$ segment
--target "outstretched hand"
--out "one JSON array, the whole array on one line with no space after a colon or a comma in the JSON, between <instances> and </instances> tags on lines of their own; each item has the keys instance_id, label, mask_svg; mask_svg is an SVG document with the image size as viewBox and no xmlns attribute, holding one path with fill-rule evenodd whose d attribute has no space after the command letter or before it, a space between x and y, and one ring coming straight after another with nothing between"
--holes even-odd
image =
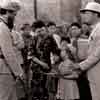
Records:
<instances>
[{"instance_id":1,"label":"outstretched hand","mask_svg":"<svg viewBox=\"0 0 100 100\"><path fill-rule=\"evenodd\" d=\"M75 64L77 63L73 64L73 68L71 70L69 75L65 75L64 78L71 79L77 79L80 75L82 73L82 69L81 71L79 64Z\"/></svg>"}]
</instances>

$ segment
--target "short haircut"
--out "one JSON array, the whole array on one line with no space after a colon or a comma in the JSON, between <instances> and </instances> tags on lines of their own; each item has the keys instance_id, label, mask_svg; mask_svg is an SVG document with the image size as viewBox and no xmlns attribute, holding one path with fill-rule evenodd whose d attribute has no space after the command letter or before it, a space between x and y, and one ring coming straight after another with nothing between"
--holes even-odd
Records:
<instances>
[{"instance_id":1,"label":"short haircut","mask_svg":"<svg viewBox=\"0 0 100 100\"><path fill-rule=\"evenodd\" d=\"M71 24L70 27L77 26L79 28L81 28L81 25L79 23L75 22Z\"/></svg>"},{"instance_id":2,"label":"short haircut","mask_svg":"<svg viewBox=\"0 0 100 100\"><path fill-rule=\"evenodd\" d=\"M30 27L30 24L28 23L27 23L23 24L23 26L21 28L22 32L23 31L28 27Z\"/></svg>"},{"instance_id":3,"label":"short haircut","mask_svg":"<svg viewBox=\"0 0 100 100\"><path fill-rule=\"evenodd\" d=\"M61 42L63 41L67 41L65 42L71 43L71 42L69 37L62 36L61 38Z\"/></svg>"},{"instance_id":4,"label":"short haircut","mask_svg":"<svg viewBox=\"0 0 100 100\"><path fill-rule=\"evenodd\" d=\"M56 26L55 22L51 22L53 21L49 22L48 21L47 27L54 26Z\"/></svg>"},{"instance_id":5,"label":"short haircut","mask_svg":"<svg viewBox=\"0 0 100 100\"><path fill-rule=\"evenodd\" d=\"M38 20L34 22L33 23L31 27L34 28L35 31L38 27L39 28L45 27L45 23L43 21L39 20Z\"/></svg>"}]
</instances>

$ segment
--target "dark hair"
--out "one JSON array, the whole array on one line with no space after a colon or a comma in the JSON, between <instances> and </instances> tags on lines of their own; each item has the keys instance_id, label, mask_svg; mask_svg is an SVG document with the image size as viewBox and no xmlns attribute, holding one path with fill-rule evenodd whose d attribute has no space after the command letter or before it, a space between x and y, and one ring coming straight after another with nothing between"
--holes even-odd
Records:
<instances>
[{"instance_id":1,"label":"dark hair","mask_svg":"<svg viewBox=\"0 0 100 100\"><path fill-rule=\"evenodd\" d=\"M70 27L74 26L78 26L76 27L81 28L81 25L79 23L75 22L71 24Z\"/></svg>"},{"instance_id":2,"label":"dark hair","mask_svg":"<svg viewBox=\"0 0 100 100\"><path fill-rule=\"evenodd\" d=\"M43 21L39 20L38 20L34 22L33 23L31 27L34 28L34 32L37 28L40 28L45 27L45 23Z\"/></svg>"},{"instance_id":3,"label":"dark hair","mask_svg":"<svg viewBox=\"0 0 100 100\"><path fill-rule=\"evenodd\" d=\"M47 27L53 26L57 26L56 25L55 23L51 21L52 22L48 22Z\"/></svg>"},{"instance_id":4,"label":"dark hair","mask_svg":"<svg viewBox=\"0 0 100 100\"><path fill-rule=\"evenodd\" d=\"M85 22L83 23L82 24L82 25L85 24L88 26L91 25L89 23Z\"/></svg>"},{"instance_id":5,"label":"dark hair","mask_svg":"<svg viewBox=\"0 0 100 100\"><path fill-rule=\"evenodd\" d=\"M65 42L71 43L71 42L69 37L62 36L61 38L61 42L63 41L67 41Z\"/></svg>"},{"instance_id":6,"label":"dark hair","mask_svg":"<svg viewBox=\"0 0 100 100\"><path fill-rule=\"evenodd\" d=\"M68 54L68 58L73 61L75 61L75 59L70 49L69 48L69 47L65 49L67 54Z\"/></svg>"},{"instance_id":7,"label":"dark hair","mask_svg":"<svg viewBox=\"0 0 100 100\"><path fill-rule=\"evenodd\" d=\"M21 27L21 29L23 32L27 26L28 27L31 25L27 23L26 23L22 25L24 26Z\"/></svg>"}]
</instances>

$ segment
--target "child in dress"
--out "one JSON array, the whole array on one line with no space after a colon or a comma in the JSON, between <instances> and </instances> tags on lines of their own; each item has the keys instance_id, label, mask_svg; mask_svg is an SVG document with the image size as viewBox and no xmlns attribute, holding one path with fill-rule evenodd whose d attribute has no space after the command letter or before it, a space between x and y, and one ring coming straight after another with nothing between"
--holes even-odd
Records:
<instances>
[{"instance_id":1,"label":"child in dress","mask_svg":"<svg viewBox=\"0 0 100 100\"><path fill-rule=\"evenodd\" d=\"M76 80L75 80L78 76L77 72L75 72L71 71L75 68L73 67L74 65L73 61L74 59L69 48L68 47L68 42L66 40L62 40L61 43L61 55L62 61L60 65L59 66L59 73L61 76L61 77L59 81L58 90L58 94L60 95L60 99L67 100L79 100L79 93L77 85Z\"/></svg>"}]
</instances>

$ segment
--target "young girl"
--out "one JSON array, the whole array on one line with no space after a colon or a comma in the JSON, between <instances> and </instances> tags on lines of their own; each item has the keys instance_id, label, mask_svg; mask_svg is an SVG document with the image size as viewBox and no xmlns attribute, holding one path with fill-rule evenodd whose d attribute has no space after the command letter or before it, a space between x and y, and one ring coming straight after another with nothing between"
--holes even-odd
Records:
<instances>
[{"instance_id":1,"label":"young girl","mask_svg":"<svg viewBox=\"0 0 100 100\"><path fill-rule=\"evenodd\" d=\"M68 47L68 42L65 40L64 39L61 43L61 55L62 61L60 65L59 66L59 72L62 77L59 81L58 90L58 94L59 94L61 99L66 100L79 100L79 93L76 81L75 79L78 77L77 73L75 72L72 73L72 71L74 67L73 68L74 64L73 66L74 63L73 62L74 58L72 57L70 49Z\"/></svg>"}]
</instances>

